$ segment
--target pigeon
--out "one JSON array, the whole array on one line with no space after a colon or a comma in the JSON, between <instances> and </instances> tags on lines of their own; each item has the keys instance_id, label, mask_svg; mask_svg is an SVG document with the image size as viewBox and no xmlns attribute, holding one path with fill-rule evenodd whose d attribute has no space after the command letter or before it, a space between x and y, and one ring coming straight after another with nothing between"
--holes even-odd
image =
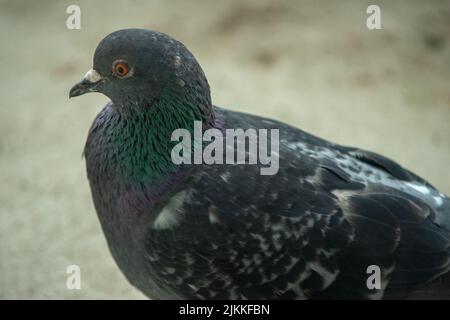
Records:
<instances>
[{"instance_id":1,"label":"pigeon","mask_svg":"<svg viewBox=\"0 0 450 320\"><path fill-rule=\"evenodd\" d=\"M95 51L92 68L70 91L70 98L94 91L106 95L110 100L93 121L85 144L84 155L93 202L110 251L118 266L130 283L152 299L406 299L412 297L450 298L450 199L422 178L386 157L362 149L335 144L278 121L222 108L212 104L208 81L197 60L182 43L163 33L142 29L125 29L111 33L101 41ZM195 122L202 124L202 132L209 130L225 134L228 129L278 130L279 149L268 152L278 158L279 168L275 174L261 174L264 163L174 163L171 153L177 142L172 139L173 131L182 128L193 134ZM247 160L256 152L250 148L243 154Z\"/></svg>"}]
</instances>

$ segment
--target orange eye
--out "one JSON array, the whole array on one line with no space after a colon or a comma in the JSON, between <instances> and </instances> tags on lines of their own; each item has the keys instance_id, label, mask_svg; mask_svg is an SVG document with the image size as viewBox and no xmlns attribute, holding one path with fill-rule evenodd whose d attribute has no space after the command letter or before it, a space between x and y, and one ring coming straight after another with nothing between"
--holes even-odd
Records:
<instances>
[{"instance_id":1,"label":"orange eye","mask_svg":"<svg viewBox=\"0 0 450 320\"><path fill-rule=\"evenodd\" d=\"M117 61L119 62L114 63L113 68L113 73L119 77L125 77L129 72L129 67L126 62L122 61Z\"/></svg>"}]
</instances>

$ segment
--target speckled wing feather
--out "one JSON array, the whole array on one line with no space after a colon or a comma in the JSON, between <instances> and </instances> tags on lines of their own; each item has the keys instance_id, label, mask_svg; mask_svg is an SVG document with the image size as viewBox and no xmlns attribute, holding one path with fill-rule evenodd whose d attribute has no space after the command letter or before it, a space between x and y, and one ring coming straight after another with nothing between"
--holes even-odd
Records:
<instances>
[{"instance_id":1,"label":"speckled wing feather","mask_svg":"<svg viewBox=\"0 0 450 320\"><path fill-rule=\"evenodd\" d=\"M386 158L360 150L337 146L282 123L216 108L217 121L225 128L275 128L280 130L279 172L273 176L260 176L260 165L228 165L196 166L191 176L162 208L147 237L146 246L148 273L162 289L179 298L271 299L276 298L374 298L402 296L448 272L450 265L450 244L448 220L450 201L423 180ZM381 269L381 290L371 290L366 287L368 265L378 265Z\"/></svg>"}]
</instances>

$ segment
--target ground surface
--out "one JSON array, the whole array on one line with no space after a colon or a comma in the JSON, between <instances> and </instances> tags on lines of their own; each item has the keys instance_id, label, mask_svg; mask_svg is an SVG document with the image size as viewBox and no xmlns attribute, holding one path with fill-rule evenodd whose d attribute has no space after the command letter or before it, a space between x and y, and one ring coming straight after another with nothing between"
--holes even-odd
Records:
<instances>
[{"instance_id":1,"label":"ground surface","mask_svg":"<svg viewBox=\"0 0 450 320\"><path fill-rule=\"evenodd\" d=\"M215 104L282 120L339 143L361 147L387 155L426 178L445 193L450 194L450 1L378 1L382 11L382 31L369 31L365 26L367 2L363 1L251 1L170 1L19 1L0 1L1 76L0 86L0 298L140 298L144 297L127 283L110 256L91 201L81 153L90 123L108 99L100 95L89 95L68 101L68 89L91 67L92 55L98 41L109 32L126 27L146 27L169 33L186 44L198 58L209 79ZM82 12L82 30L71 31L65 28L66 7L74 3L80 5ZM71 291L66 288L66 267L72 264L80 265L82 274L82 289Z\"/></svg>"}]
</instances>

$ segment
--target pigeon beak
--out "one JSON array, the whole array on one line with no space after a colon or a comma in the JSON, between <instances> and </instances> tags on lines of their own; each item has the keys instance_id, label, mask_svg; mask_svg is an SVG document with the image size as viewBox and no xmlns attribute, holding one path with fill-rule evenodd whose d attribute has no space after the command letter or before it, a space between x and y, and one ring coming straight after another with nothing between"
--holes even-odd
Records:
<instances>
[{"instance_id":1,"label":"pigeon beak","mask_svg":"<svg viewBox=\"0 0 450 320\"><path fill-rule=\"evenodd\" d=\"M83 79L74 85L71 89L69 94L69 98L70 98L82 95L86 93L93 92L97 92L96 87L97 87L99 83L104 82L101 80L104 80L100 75L95 69L90 69L83 78Z\"/></svg>"}]
</instances>

